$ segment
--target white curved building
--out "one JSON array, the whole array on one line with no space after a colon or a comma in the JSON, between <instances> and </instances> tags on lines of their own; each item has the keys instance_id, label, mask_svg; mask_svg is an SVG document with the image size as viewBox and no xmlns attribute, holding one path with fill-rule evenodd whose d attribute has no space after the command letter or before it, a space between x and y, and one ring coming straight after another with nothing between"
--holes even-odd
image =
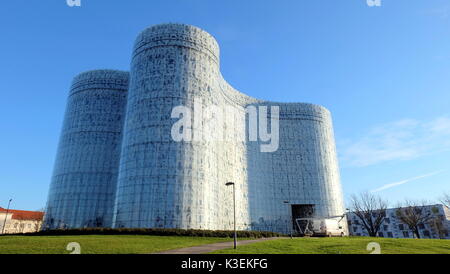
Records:
<instances>
[{"instance_id":1,"label":"white curved building","mask_svg":"<svg viewBox=\"0 0 450 274\"><path fill-rule=\"evenodd\" d=\"M88 72L76 78L88 81L80 99L72 96L79 80L74 81L65 120L48 201L47 227L81 227L92 226L217 229L233 229L233 192L224 183L231 181L236 185L237 228L244 229L289 232L293 218L312 216L323 217L343 215L344 209L330 112L322 106L302 103L281 103L258 100L233 89L222 77L220 71L219 46L213 37L199 28L180 24L162 24L145 29L137 38L132 56L130 76L123 72L109 71ZM173 138L173 128L177 120L172 111L180 105L193 110L189 131L194 138L179 141ZM267 126L272 138L279 134L276 145L267 149ZM114 106L97 102L97 95L109 102L117 102ZM261 116L270 118L268 125L261 122ZM253 128L256 117L251 114L257 114L259 127ZM107 145L98 141L98 134L102 135ZM212 114L204 110L213 106L216 111ZM216 120L218 112L225 117ZM204 138L212 135L224 138ZM77 135L78 131L90 133ZM71 125L81 126L73 130ZM122 150L117 152L119 142Z\"/></svg>"},{"instance_id":2,"label":"white curved building","mask_svg":"<svg viewBox=\"0 0 450 274\"><path fill-rule=\"evenodd\" d=\"M90 227L107 226L112 226L113 208L116 190L118 166L120 158L121 137L128 84L128 72L105 70L84 72L74 78L70 91L61 135L48 197L44 228Z\"/></svg>"}]
</instances>

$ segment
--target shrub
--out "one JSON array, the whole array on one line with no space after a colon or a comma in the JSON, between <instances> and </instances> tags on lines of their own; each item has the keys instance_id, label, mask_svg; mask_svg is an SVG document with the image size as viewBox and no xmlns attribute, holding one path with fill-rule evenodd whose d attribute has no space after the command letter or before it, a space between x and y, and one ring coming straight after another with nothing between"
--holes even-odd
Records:
<instances>
[{"instance_id":1,"label":"shrub","mask_svg":"<svg viewBox=\"0 0 450 274\"><path fill-rule=\"evenodd\" d=\"M189 229L154 228L115 228L117 229L109 228L81 228L79 229L64 229L46 230L33 233L22 234L20 235L37 236L73 235L146 235L169 236L183 236L206 237L228 237L232 238L234 233L233 231L225 230L211 230ZM254 238L279 237L284 235L276 232L260 231L237 231L237 236L240 238Z\"/></svg>"}]
</instances>

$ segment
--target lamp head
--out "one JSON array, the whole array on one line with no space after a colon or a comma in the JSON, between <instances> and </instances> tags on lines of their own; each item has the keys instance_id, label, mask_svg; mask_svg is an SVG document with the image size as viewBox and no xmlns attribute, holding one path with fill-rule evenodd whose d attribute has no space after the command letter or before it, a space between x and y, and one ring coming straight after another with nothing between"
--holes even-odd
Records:
<instances>
[{"instance_id":1,"label":"lamp head","mask_svg":"<svg viewBox=\"0 0 450 274\"><path fill-rule=\"evenodd\" d=\"M228 182L227 181L226 186L234 185L234 182Z\"/></svg>"}]
</instances>

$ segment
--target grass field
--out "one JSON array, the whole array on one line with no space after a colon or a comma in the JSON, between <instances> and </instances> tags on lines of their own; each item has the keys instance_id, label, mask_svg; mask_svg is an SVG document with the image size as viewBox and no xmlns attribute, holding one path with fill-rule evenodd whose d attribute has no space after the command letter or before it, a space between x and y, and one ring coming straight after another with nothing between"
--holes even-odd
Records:
<instances>
[{"instance_id":1,"label":"grass field","mask_svg":"<svg viewBox=\"0 0 450 274\"><path fill-rule=\"evenodd\" d=\"M372 252L367 250L368 243L375 242L380 243L381 254L450 254L450 240L418 239L397 239L381 238L359 237L345 237L343 238L308 238L278 239L269 241L261 242L239 247L236 251L232 249L226 249L214 252L217 254L305 254L368 254Z\"/></svg>"},{"instance_id":2,"label":"grass field","mask_svg":"<svg viewBox=\"0 0 450 274\"><path fill-rule=\"evenodd\" d=\"M66 249L67 243L76 242L80 244L82 254L146 254L160 251L233 240L229 238L199 237L169 236L118 235L85 235L81 236L0 236L0 254L70 254ZM439 254L443 253L450 254L450 240L410 239L399 239L356 237L346 237L344 238L297 238L291 239L287 238L271 240L238 247L236 251L232 249L226 249L214 252L221 254L335 254L368 254L372 251L367 251L367 243L376 242L380 244L382 254L421 254L432 253Z\"/></svg>"},{"instance_id":3,"label":"grass field","mask_svg":"<svg viewBox=\"0 0 450 274\"><path fill-rule=\"evenodd\" d=\"M82 254L147 254L166 250L212 243L218 242L233 241L229 238L199 237L167 236L150 236L128 235L84 235L82 236L4 236L0 237L0 254L68 254L71 252L66 250L67 243L76 242L80 244Z\"/></svg>"}]
</instances>

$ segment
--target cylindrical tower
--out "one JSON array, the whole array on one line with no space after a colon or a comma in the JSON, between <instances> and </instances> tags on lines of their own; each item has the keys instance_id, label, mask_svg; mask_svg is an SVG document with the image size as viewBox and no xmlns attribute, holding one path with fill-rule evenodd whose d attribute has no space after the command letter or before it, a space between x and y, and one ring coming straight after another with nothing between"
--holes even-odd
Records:
<instances>
[{"instance_id":1,"label":"cylindrical tower","mask_svg":"<svg viewBox=\"0 0 450 274\"><path fill-rule=\"evenodd\" d=\"M258 143L249 144L248 151L249 159L248 166L250 213L252 221L252 229L273 231L289 233L291 229L297 229L295 218L334 218L339 219L345 213L337 159L331 115L327 109L318 105L302 103L283 103L267 102L271 105L280 106L279 129L279 147L277 151L272 153L262 153L258 151ZM341 222L343 227L346 227L345 221Z\"/></svg>"},{"instance_id":2,"label":"cylindrical tower","mask_svg":"<svg viewBox=\"0 0 450 274\"><path fill-rule=\"evenodd\" d=\"M63 228L98 227L111 227L120 153L121 137L126 104L126 99L128 87L128 72L109 70L95 70L82 73L74 78L70 91L50 188L44 225L44 229Z\"/></svg>"},{"instance_id":3,"label":"cylindrical tower","mask_svg":"<svg viewBox=\"0 0 450 274\"><path fill-rule=\"evenodd\" d=\"M132 57L130 76L130 84L125 125L116 202L115 227L157 227L180 228L211 228L206 217L208 194L205 190L207 186L204 159L208 144L204 142L175 142L171 137L171 127L176 120L171 118L172 109L180 105L191 108L196 97L203 103L209 104L214 98L213 92L219 73L219 49L216 41L211 35L196 27L179 24L165 24L151 27L143 31L136 40Z\"/></svg>"}]
</instances>

